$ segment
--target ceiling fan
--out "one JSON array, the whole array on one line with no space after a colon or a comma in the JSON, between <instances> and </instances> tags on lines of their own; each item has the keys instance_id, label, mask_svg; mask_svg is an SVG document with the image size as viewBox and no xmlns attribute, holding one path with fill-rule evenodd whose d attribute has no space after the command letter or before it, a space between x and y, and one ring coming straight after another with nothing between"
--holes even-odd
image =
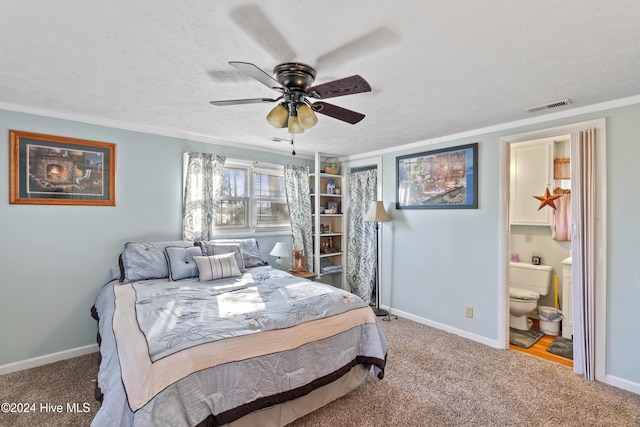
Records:
<instances>
[{"instance_id":1,"label":"ceiling fan","mask_svg":"<svg viewBox=\"0 0 640 427\"><path fill-rule=\"evenodd\" d=\"M288 127L288 131L292 134L301 133L315 125L318 119L315 113L319 113L351 124L355 124L361 121L366 115L321 101L311 103L309 98L318 99L323 99L371 91L371 86L359 74L315 86L311 86L316 76L316 71L310 66L305 64L292 62L277 65L273 71L275 78L268 74L252 63L233 61L229 64L268 87L282 93L279 97L273 99L267 98L259 98L228 100L210 101L211 105L222 106L242 104L280 102L267 114L267 121L276 128Z\"/></svg>"}]
</instances>

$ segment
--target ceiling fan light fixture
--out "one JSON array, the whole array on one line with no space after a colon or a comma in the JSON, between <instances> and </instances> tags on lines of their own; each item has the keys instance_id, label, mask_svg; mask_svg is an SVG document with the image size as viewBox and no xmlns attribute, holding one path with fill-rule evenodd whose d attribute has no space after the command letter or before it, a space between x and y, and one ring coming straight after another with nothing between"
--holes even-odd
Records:
<instances>
[{"instance_id":1,"label":"ceiling fan light fixture","mask_svg":"<svg viewBox=\"0 0 640 427\"><path fill-rule=\"evenodd\" d=\"M269 124L278 129L282 128L287 123L287 119L289 115L288 110L283 104L279 104L272 109L269 113L266 118Z\"/></svg>"},{"instance_id":2,"label":"ceiling fan light fixture","mask_svg":"<svg viewBox=\"0 0 640 427\"><path fill-rule=\"evenodd\" d=\"M300 122L300 121L297 116L293 116L292 114L289 118L288 125L289 133L294 134L304 133L304 129Z\"/></svg>"},{"instance_id":3,"label":"ceiling fan light fixture","mask_svg":"<svg viewBox=\"0 0 640 427\"><path fill-rule=\"evenodd\" d=\"M297 111L298 119L301 125L305 129L311 129L318 121L318 119L311 107L304 103L298 104Z\"/></svg>"},{"instance_id":4,"label":"ceiling fan light fixture","mask_svg":"<svg viewBox=\"0 0 640 427\"><path fill-rule=\"evenodd\" d=\"M306 98L312 98L320 100L371 91L371 87L364 78L359 75L354 75L313 86L317 72L310 66L300 63L284 63L276 66L272 76L254 64L246 62L232 61L228 63L243 73L273 90L278 91L281 95L274 99L261 98L238 99L209 101L212 105L221 106L273 102L280 103L266 115L267 122L278 129L288 127L291 134L301 133L315 126L318 120L317 113L351 124L356 124L364 118L363 114L330 104L323 101L310 103Z\"/></svg>"}]
</instances>

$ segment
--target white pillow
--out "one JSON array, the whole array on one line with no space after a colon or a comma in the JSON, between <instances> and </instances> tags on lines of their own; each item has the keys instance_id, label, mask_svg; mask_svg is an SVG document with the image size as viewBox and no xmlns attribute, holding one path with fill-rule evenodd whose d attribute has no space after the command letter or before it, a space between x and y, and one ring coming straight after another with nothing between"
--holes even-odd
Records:
<instances>
[{"instance_id":1,"label":"white pillow","mask_svg":"<svg viewBox=\"0 0 640 427\"><path fill-rule=\"evenodd\" d=\"M223 255L203 256L194 256L193 258L199 270L199 281L209 281L217 279L238 276L242 275L241 274L235 258L235 253L231 252Z\"/></svg>"}]
</instances>

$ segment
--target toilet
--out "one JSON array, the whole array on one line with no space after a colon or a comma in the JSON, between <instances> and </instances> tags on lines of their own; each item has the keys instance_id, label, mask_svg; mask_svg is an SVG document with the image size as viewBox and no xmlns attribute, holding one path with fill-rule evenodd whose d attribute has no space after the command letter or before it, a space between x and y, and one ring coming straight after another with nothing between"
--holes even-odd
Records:
<instances>
[{"instance_id":1,"label":"toilet","mask_svg":"<svg viewBox=\"0 0 640 427\"><path fill-rule=\"evenodd\" d=\"M539 297L548 294L550 287L552 271L552 267L547 265L534 265L529 263L519 262L510 262L509 272L510 318L509 326L516 329L523 330L529 330L533 322L526 316L530 313L536 310Z\"/></svg>"}]
</instances>

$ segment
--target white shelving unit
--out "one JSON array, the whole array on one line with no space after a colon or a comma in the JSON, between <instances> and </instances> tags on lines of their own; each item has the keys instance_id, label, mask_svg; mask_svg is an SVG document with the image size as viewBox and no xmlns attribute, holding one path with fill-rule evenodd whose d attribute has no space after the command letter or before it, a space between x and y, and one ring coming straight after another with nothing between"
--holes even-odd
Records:
<instances>
[{"instance_id":1,"label":"white shelving unit","mask_svg":"<svg viewBox=\"0 0 640 427\"><path fill-rule=\"evenodd\" d=\"M314 272L318 275L317 280L346 290L346 229L343 211L343 196L345 192L345 183L342 175L320 172L325 170L324 162L328 156L316 152L314 173L310 173L310 180L313 226L313 242ZM329 182L333 182L336 189L332 194L327 187ZM326 271L340 266L341 270L332 272ZM324 212L332 208L336 209L334 213ZM339 190L340 194L336 194Z\"/></svg>"}]
</instances>

